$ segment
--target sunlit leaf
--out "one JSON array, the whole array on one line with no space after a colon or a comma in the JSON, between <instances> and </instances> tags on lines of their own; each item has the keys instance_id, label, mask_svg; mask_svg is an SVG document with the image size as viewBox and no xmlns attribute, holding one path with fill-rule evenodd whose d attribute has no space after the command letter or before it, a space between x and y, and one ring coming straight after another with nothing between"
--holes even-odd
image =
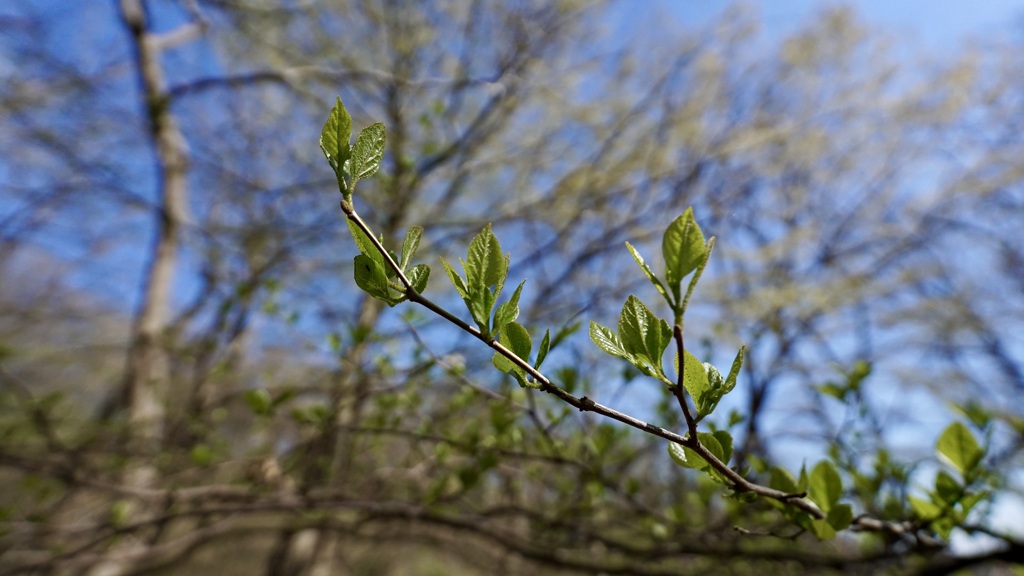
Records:
<instances>
[{"instance_id":1,"label":"sunlit leaf","mask_svg":"<svg viewBox=\"0 0 1024 576\"><path fill-rule=\"evenodd\" d=\"M950 464L962 475L966 476L971 473L980 462L984 454L970 430L962 422L953 422L941 435L936 445L936 449L939 456Z\"/></svg>"},{"instance_id":2,"label":"sunlit leaf","mask_svg":"<svg viewBox=\"0 0 1024 576\"><path fill-rule=\"evenodd\" d=\"M546 330L539 347L537 356L534 367L539 370L542 364L545 359L550 348L550 330Z\"/></svg>"},{"instance_id":3,"label":"sunlit leaf","mask_svg":"<svg viewBox=\"0 0 1024 576\"><path fill-rule=\"evenodd\" d=\"M629 356L618 337L612 330L593 321L590 322L590 336L593 342L602 350L611 355L625 358Z\"/></svg>"},{"instance_id":4,"label":"sunlit leaf","mask_svg":"<svg viewBox=\"0 0 1024 576\"><path fill-rule=\"evenodd\" d=\"M823 460L816 465L810 474L809 481L809 494L811 498L823 511L828 512L841 496L843 491L841 478L834 465L829 460Z\"/></svg>"},{"instance_id":5,"label":"sunlit leaf","mask_svg":"<svg viewBox=\"0 0 1024 576\"><path fill-rule=\"evenodd\" d=\"M450 280L460 295L464 300L468 300L469 296L466 284L462 277L442 258L441 259L442 264Z\"/></svg>"},{"instance_id":6,"label":"sunlit leaf","mask_svg":"<svg viewBox=\"0 0 1024 576\"><path fill-rule=\"evenodd\" d=\"M663 237L662 248L666 266L666 281L678 297L679 285L682 279L696 268L704 259L706 250L704 236L695 220L692 207L688 209L670 224Z\"/></svg>"},{"instance_id":7,"label":"sunlit leaf","mask_svg":"<svg viewBox=\"0 0 1024 576\"><path fill-rule=\"evenodd\" d=\"M425 264L420 264L412 267L407 274L409 280L415 292L422 294L426 287L429 278L430 268Z\"/></svg>"},{"instance_id":8,"label":"sunlit leaf","mask_svg":"<svg viewBox=\"0 0 1024 576\"><path fill-rule=\"evenodd\" d=\"M467 259L464 263L467 286L472 289L503 284L507 272L508 262L501 252L500 245L489 224L470 242Z\"/></svg>"},{"instance_id":9,"label":"sunlit leaf","mask_svg":"<svg viewBox=\"0 0 1024 576\"><path fill-rule=\"evenodd\" d=\"M361 130L351 151L353 181L367 178L375 174L379 168L382 160L385 147L386 131L383 123L377 122Z\"/></svg>"},{"instance_id":10,"label":"sunlit leaf","mask_svg":"<svg viewBox=\"0 0 1024 576\"><path fill-rule=\"evenodd\" d=\"M500 330L508 323L516 320L520 312L518 304L520 296L525 281L524 279L517 287L508 301L498 306L494 315L494 330Z\"/></svg>"},{"instance_id":11,"label":"sunlit leaf","mask_svg":"<svg viewBox=\"0 0 1024 576\"><path fill-rule=\"evenodd\" d=\"M683 361L683 382L685 388L697 407L698 413L702 415L710 413L709 409L713 406L706 368L700 360L687 350L685 350Z\"/></svg>"},{"instance_id":12,"label":"sunlit leaf","mask_svg":"<svg viewBox=\"0 0 1024 576\"><path fill-rule=\"evenodd\" d=\"M625 242L627 248L640 268L656 288L668 301L670 305L674 305L665 288L660 279L659 280L636 249L628 242Z\"/></svg>"},{"instance_id":13,"label":"sunlit leaf","mask_svg":"<svg viewBox=\"0 0 1024 576\"><path fill-rule=\"evenodd\" d=\"M831 525L834 530L839 531L846 529L852 523L854 516L853 511L851 506L847 504L835 504L828 512L826 520Z\"/></svg>"},{"instance_id":14,"label":"sunlit leaf","mask_svg":"<svg viewBox=\"0 0 1024 576\"><path fill-rule=\"evenodd\" d=\"M341 172L344 164L351 156L350 140L351 136L351 118L340 98L336 98L336 103L323 127L319 141L320 146L329 163L338 175L340 184L344 185Z\"/></svg>"},{"instance_id":15,"label":"sunlit leaf","mask_svg":"<svg viewBox=\"0 0 1024 576\"><path fill-rule=\"evenodd\" d=\"M423 230L421 226L411 226L407 232L403 242L400 263L401 270L407 270L418 248Z\"/></svg>"}]
</instances>

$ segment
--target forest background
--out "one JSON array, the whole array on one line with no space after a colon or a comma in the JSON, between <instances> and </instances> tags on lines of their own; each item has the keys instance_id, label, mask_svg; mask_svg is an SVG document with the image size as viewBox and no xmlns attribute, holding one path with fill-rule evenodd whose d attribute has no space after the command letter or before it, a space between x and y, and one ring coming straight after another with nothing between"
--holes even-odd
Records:
<instances>
[{"instance_id":1,"label":"forest background","mask_svg":"<svg viewBox=\"0 0 1024 576\"><path fill-rule=\"evenodd\" d=\"M1024 137L1024 39L1011 6L993 2L969 15L937 7L899 10L890 29L873 21L874 4L779 3L768 6L612 2L123 0L119 2L24 2L0 8L0 481L0 574L185 572L215 567L224 574L559 573L927 572L1021 560L1021 462L1024 445ZM703 359L725 367L742 343L749 353L737 387L708 423L731 431L737 443L733 466L757 476L776 464L797 474L824 458L836 463L855 513L912 525L910 535L846 533L822 543L767 505L722 499L722 487L671 463L663 441L578 411L494 371L489 350L412 306L389 309L358 291L352 280L355 249L337 205L336 183L315 142L339 93L358 127L382 120L389 144L380 174L360 184L359 211L394 247L410 224L424 226L421 259L454 261L488 222L512 255L510 277L525 278L520 322L557 336L547 368L559 386L681 433L683 416L664 390L598 351L585 335L590 319L611 325L628 293L654 298L622 243L656 254L664 228L689 205L718 244L687 318L688 347ZM935 457L935 440L954 419L968 424L986 453L976 488L989 495L948 532L909 497L923 498L949 464ZM462 303L438 273L425 293L455 310ZM974 38L949 26L987 21Z\"/></svg>"}]
</instances>

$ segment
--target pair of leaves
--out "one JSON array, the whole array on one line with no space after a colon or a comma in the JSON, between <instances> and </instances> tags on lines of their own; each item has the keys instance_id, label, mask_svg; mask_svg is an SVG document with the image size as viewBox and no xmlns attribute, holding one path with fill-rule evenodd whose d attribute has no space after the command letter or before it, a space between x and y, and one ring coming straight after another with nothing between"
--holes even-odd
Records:
<instances>
[{"instance_id":1,"label":"pair of leaves","mask_svg":"<svg viewBox=\"0 0 1024 576\"><path fill-rule=\"evenodd\" d=\"M336 103L323 127L319 141L320 147L337 177L339 188L346 200L350 200L357 181L373 176L379 168L383 158L386 138L386 131L383 123L375 123L361 130L354 146L350 144L352 124L351 118L341 99L337 98Z\"/></svg>"},{"instance_id":2,"label":"pair of leaves","mask_svg":"<svg viewBox=\"0 0 1024 576\"><path fill-rule=\"evenodd\" d=\"M640 268L658 291L665 298L675 315L676 323L680 322L685 310L685 304L694 289L709 256L713 242L706 242L703 234L694 217L692 206L673 221L666 230L662 242L662 252L665 263L665 283L657 277L634 246L626 242L627 248ZM699 271L691 281L685 299L681 295L681 280L695 270Z\"/></svg>"},{"instance_id":3,"label":"pair of leaves","mask_svg":"<svg viewBox=\"0 0 1024 576\"><path fill-rule=\"evenodd\" d=\"M731 486L732 482L721 472L714 468L695 451L690 448L671 442L668 447L669 454L674 462L681 466L702 471L708 475L711 479L720 484ZM724 430L717 430L710 433L698 432L697 436L701 444L722 463L727 464L733 453L733 440L730 434Z\"/></svg>"},{"instance_id":4,"label":"pair of leaves","mask_svg":"<svg viewBox=\"0 0 1024 576\"><path fill-rule=\"evenodd\" d=\"M684 369L684 386L696 406L698 420L713 412L722 398L734 389L737 381L738 375L743 363L745 352L745 346L740 348L733 362L728 375L724 377L716 367L709 363L702 363L688 351L684 351L685 362ZM675 371L679 372L678 359L678 354L675 360Z\"/></svg>"},{"instance_id":5,"label":"pair of leaves","mask_svg":"<svg viewBox=\"0 0 1024 576\"><path fill-rule=\"evenodd\" d=\"M354 260L354 273L357 286L375 298L393 306L408 299L406 287L397 280L397 274L374 243L358 225L349 220L349 228L360 251ZM430 271L428 265L422 264L410 266L422 236L422 228L414 226L409 229L403 242L402 253L399 262L399 266L417 293L422 293L428 282Z\"/></svg>"},{"instance_id":6,"label":"pair of leaves","mask_svg":"<svg viewBox=\"0 0 1024 576\"><path fill-rule=\"evenodd\" d=\"M672 338L672 329L666 321L659 318L636 296L630 295L627 299L620 314L617 333L606 327L592 321L590 327L590 335L593 342L606 353L623 358L635 366L641 373L658 379L671 386L672 382L666 377L662 364L662 356Z\"/></svg>"},{"instance_id":7,"label":"pair of leaves","mask_svg":"<svg viewBox=\"0 0 1024 576\"><path fill-rule=\"evenodd\" d=\"M809 531L822 540L834 539L838 531L846 529L852 522L854 517L852 507L848 504L840 504L839 500L843 494L842 480L832 461L824 460L817 464L808 476L805 466L801 469L799 481L795 480L789 472L779 467L771 467L769 479L769 487L791 494L799 494L806 493L825 515L825 518L815 518L805 512L778 502L773 503L781 509L789 520Z\"/></svg>"},{"instance_id":8,"label":"pair of leaves","mask_svg":"<svg viewBox=\"0 0 1024 576\"><path fill-rule=\"evenodd\" d=\"M489 224L471 241L465 261L460 259L466 278L461 277L443 258L442 263L452 283L462 298L484 337L489 337L507 324L515 320L519 313L518 302L523 283L518 286L509 301L499 306L492 323L491 317L495 303L503 288L508 271L510 255L501 253L500 245Z\"/></svg>"},{"instance_id":9,"label":"pair of leaves","mask_svg":"<svg viewBox=\"0 0 1024 576\"><path fill-rule=\"evenodd\" d=\"M978 477L980 463L985 453L969 429L962 422L954 422L943 431L936 444L937 455L960 474L962 481L958 480L945 470L941 470L937 473L933 489L928 492L928 499L910 496L908 500L915 514L923 520L928 521L933 529L944 538L948 538L952 528L964 521L971 510L980 502L989 496L987 491L970 492L966 486Z\"/></svg>"},{"instance_id":10,"label":"pair of leaves","mask_svg":"<svg viewBox=\"0 0 1024 576\"><path fill-rule=\"evenodd\" d=\"M489 224L470 243L466 259L459 259L466 277L461 276L442 258L442 263L452 283L462 298L474 321L485 338L497 337L499 343L524 362L528 362L533 348L532 339L526 327L516 321L520 313L519 301L525 280L518 285L508 300L495 308L495 304L503 289L509 267L510 255L502 253L499 242ZM492 359L494 366L504 373L511 374L522 387L536 387L529 377L524 367L500 353L495 353ZM538 370L550 347L550 331L543 338L533 367Z\"/></svg>"},{"instance_id":11,"label":"pair of leaves","mask_svg":"<svg viewBox=\"0 0 1024 576\"><path fill-rule=\"evenodd\" d=\"M503 325L499 333L499 342L523 361L528 362L532 351L532 339L527 329L517 322L513 321ZM493 365L502 372L513 376L522 387L539 388L536 383L532 382L524 368L500 353L495 353L492 359ZM550 331L547 330L540 344L536 359L532 365L534 369L538 370L546 357L551 345Z\"/></svg>"}]
</instances>

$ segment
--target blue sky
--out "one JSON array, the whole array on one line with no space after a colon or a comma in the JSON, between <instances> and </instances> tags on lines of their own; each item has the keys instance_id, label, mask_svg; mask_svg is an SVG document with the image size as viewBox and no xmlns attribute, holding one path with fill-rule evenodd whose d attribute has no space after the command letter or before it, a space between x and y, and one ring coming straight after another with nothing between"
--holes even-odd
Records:
<instances>
[{"instance_id":1,"label":"blue sky","mask_svg":"<svg viewBox=\"0 0 1024 576\"><path fill-rule=\"evenodd\" d=\"M839 2L824 0L762 0L746 3L760 13L762 24L771 35L788 33L821 10L836 5L851 6L859 17L871 24L882 28L908 48L937 55L946 50L956 50L962 45L959 41L969 38L989 39L994 35L1008 34L1024 20L1024 0L981 0L968 2L963 0L865 0L850 2ZM723 0L657 0L658 7L678 16L681 24L688 25L705 23L734 3Z\"/></svg>"}]
</instances>

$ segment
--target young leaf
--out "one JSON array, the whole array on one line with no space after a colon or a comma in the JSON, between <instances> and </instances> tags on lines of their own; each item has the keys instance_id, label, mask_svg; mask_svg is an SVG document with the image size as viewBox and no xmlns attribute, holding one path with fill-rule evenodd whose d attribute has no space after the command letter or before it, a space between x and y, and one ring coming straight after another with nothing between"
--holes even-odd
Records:
<instances>
[{"instance_id":1,"label":"young leaf","mask_svg":"<svg viewBox=\"0 0 1024 576\"><path fill-rule=\"evenodd\" d=\"M500 245L489 224L470 242L467 259L463 264L465 269L467 284L471 289L503 284L508 268L508 260L502 255Z\"/></svg>"},{"instance_id":2,"label":"young leaf","mask_svg":"<svg viewBox=\"0 0 1024 576\"><path fill-rule=\"evenodd\" d=\"M499 342L523 360L528 362L532 347L531 338L526 328L517 322L511 322L504 326L499 336ZM491 360L494 366L506 374L512 374L523 387L532 387L524 369L499 353L495 353Z\"/></svg>"},{"instance_id":3,"label":"young leaf","mask_svg":"<svg viewBox=\"0 0 1024 576\"><path fill-rule=\"evenodd\" d=\"M361 179L368 178L376 173L381 163L385 147L386 131L383 123L377 122L361 130L351 151L352 165L352 184Z\"/></svg>"},{"instance_id":4,"label":"young leaf","mask_svg":"<svg viewBox=\"0 0 1024 576\"><path fill-rule=\"evenodd\" d=\"M769 487L790 494L796 494L801 492L796 481L790 473L786 470L777 466L773 466L770 471L769 482Z\"/></svg>"},{"instance_id":5,"label":"young leaf","mask_svg":"<svg viewBox=\"0 0 1024 576\"><path fill-rule=\"evenodd\" d=\"M402 270L407 270L418 248L423 230L421 226L411 226L407 232L403 242L400 263Z\"/></svg>"},{"instance_id":6,"label":"young leaf","mask_svg":"<svg viewBox=\"0 0 1024 576\"><path fill-rule=\"evenodd\" d=\"M828 511L826 520L831 527L836 531L840 531L846 529L852 522L854 517L852 507L847 504L836 504Z\"/></svg>"},{"instance_id":7,"label":"young leaf","mask_svg":"<svg viewBox=\"0 0 1024 576\"><path fill-rule=\"evenodd\" d=\"M429 278L430 270L426 264L419 264L412 267L408 272L408 278L412 286L416 293L421 294L425 289Z\"/></svg>"},{"instance_id":8,"label":"young leaf","mask_svg":"<svg viewBox=\"0 0 1024 576\"><path fill-rule=\"evenodd\" d=\"M343 173L344 163L351 157L351 150L349 142L351 137L351 118L339 96L336 103L323 127L319 141L320 146L329 163L338 176L339 183L346 190Z\"/></svg>"},{"instance_id":9,"label":"young leaf","mask_svg":"<svg viewBox=\"0 0 1024 576\"><path fill-rule=\"evenodd\" d=\"M347 220L347 224L361 254L371 259L378 264L386 274L387 266L383 256L370 239L356 223L351 220Z\"/></svg>"},{"instance_id":10,"label":"young leaf","mask_svg":"<svg viewBox=\"0 0 1024 576\"><path fill-rule=\"evenodd\" d=\"M725 430L715 430L713 435L722 449L720 460L727 465L733 453L733 440L731 435Z\"/></svg>"},{"instance_id":11,"label":"young leaf","mask_svg":"<svg viewBox=\"0 0 1024 576\"><path fill-rule=\"evenodd\" d=\"M674 306L673 301L667 292L662 282L658 279L639 253L628 241L625 244L636 262L641 269L656 288L666 299L670 306Z\"/></svg>"},{"instance_id":12,"label":"young leaf","mask_svg":"<svg viewBox=\"0 0 1024 576\"><path fill-rule=\"evenodd\" d=\"M518 303L521 291L525 283L525 279L518 286L511 297L508 301L498 306L495 312L493 330L500 331L506 324L515 320L519 314L519 310Z\"/></svg>"},{"instance_id":13,"label":"young leaf","mask_svg":"<svg viewBox=\"0 0 1024 576\"><path fill-rule=\"evenodd\" d=\"M922 520L932 520L938 518L942 513L942 509L937 505L929 501L909 495L908 500L914 513Z\"/></svg>"},{"instance_id":14,"label":"young leaf","mask_svg":"<svg viewBox=\"0 0 1024 576\"><path fill-rule=\"evenodd\" d=\"M826 514L842 495L842 482L838 472L830 461L824 460L816 465L810 475L809 496Z\"/></svg>"},{"instance_id":15,"label":"young leaf","mask_svg":"<svg viewBox=\"0 0 1024 576\"><path fill-rule=\"evenodd\" d=\"M474 320L485 337L489 337L491 333L490 326L490 319L496 298L496 294L486 287L476 287L470 286L469 299L467 303L468 308Z\"/></svg>"},{"instance_id":16,"label":"young leaf","mask_svg":"<svg viewBox=\"0 0 1024 576\"><path fill-rule=\"evenodd\" d=\"M736 382L744 360L745 350L745 346L741 346L731 366L730 371L724 382L723 390L723 395L729 393L735 388Z\"/></svg>"},{"instance_id":17,"label":"young leaf","mask_svg":"<svg viewBox=\"0 0 1024 576\"><path fill-rule=\"evenodd\" d=\"M953 422L941 435L937 443L936 448L938 455L950 464L965 477L973 471L985 454L968 428L960 422Z\"/></svg>"},{"instance_id":18,"label":"young leaf","mask_svg":"<svg viewBox=\"0 0 1024 576\"><path fill-rule=\"evenodd\" d=\"M545 359L550 347L550 330L546 330L539 347L537 356L534 367L539 370L542 364Z\"/></svg>"},{"instance_id":19,"label":"young leaf","mask_svg":"<svg viewBox=\"0 0 1024 576\"><path fill-rule=\"evenodd\" d=\"M959 501L964 494L964 487L952 477L949 473L944 470L940 470L937 475L935 481L935 490L934 494L945 504L952 505Z\"/></svg>"},{"instance_id":20,"label":"young leaf","mask_svg":"<svg viewBox=\"0 0 1024 576\"><path fill-rule=\"evenodd\" d=\"M668 444L668 451L673 461L677 464L684 467L696 469L702 469L708 467L707 463L694 452L688 448L686 448L681 445L672 442Z\"/></svg>"},{"instance_id":21,"label":"young leaf","mask_svg":"<svg viewBox=\"0 0 1024 576\"><path fill-rule=\"evenodd\" d=\"M679 295L679 286L683 278L695 269L704 260L706 249L704 236L696 222L691 207L671 223L664 234L662 243L663 255L666 265L666 279L669 286L673 290L677 300Z\"/></svg>"},{"instance_id":22,"label":"young leaf","mask_svg":"<svg viewBox=\"0 0 1024 576\"><path fill-rule=\"evenodd\" d=\"M825 519L815 519L811 521L811 530L816 537L820 540L825 541L834 539L837 535L835 530L829 522Z\"/></svg>"},{"instance_id":23,"label":"young leaf","mask_svg":"<svg viewBox=\"0 0 1024 576\"><path fill-rule=\"evenodd\" d=\"M385 302L392 306L397 303L397 299L390 295L387 277L383 268L374 260L363 254L355 256L354 265L354 273L357 286L375 298Z\"/></svg>"},{"instance_id":24,"label":"young leaf","mask_svg":"<svg viewBox=\"0 0 1024 576\"><path fill-rule=\"evenodd\" d=\"M639 359L645 359L647 364L655 374L663 376L662 357L665 349L671 340L672 331L667 322L659 318L636 297L630 294L621 311L618 328L619 336L626 351Z\"/></svg>"},{"instance_id":25,"label":"young leaf","mask_svg":"<svg viewBox=\"0 0 1024 576\"><path fill-rule=\"evenodd\" d=\"M629 359L630 355L625 349L618 336L612 330L593 321L590 322L590 336L595 345L610 355Z\"/></svg>"},{"instance_id":26,"label":"young leaf","mask_svg":"<svg viewBox=\"0 0 1024 576\"><path fill-rule=\"evenodd\" d=\"M441 261L444 268L452 283L462 298L468 302L469 298L469 295L466 284L462 277L441 257Z\"/></svg>"},{"instance_id":27,"label":"young leaf","mask_svg":"<svg viewBox=\"0 0 1024 576\"><path fill-rule=\"evenodd\" d=\"M705 415L711 413L707 410L714 407L710 395L711 391L706 370L703 364L688 350L684 350L683 368L683 381L686 391L694 401L700 415Z\"/></svg>"}]
</instances>

